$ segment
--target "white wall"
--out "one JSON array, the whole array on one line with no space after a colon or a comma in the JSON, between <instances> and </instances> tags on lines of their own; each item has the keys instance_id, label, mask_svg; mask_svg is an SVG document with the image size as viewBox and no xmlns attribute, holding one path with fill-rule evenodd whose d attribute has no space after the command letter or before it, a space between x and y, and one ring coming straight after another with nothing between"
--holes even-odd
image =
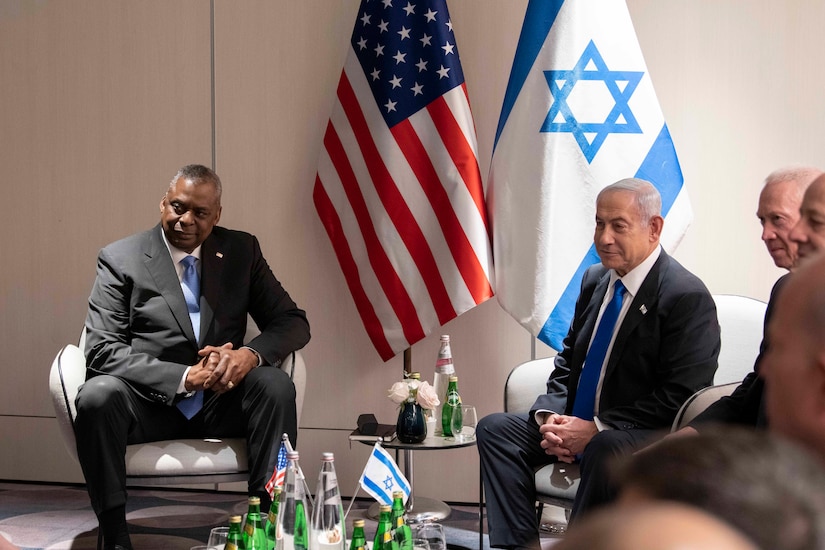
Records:
<instances>
[{"instance_id":1,"label":"white wall","mask_svg":"<svg viewBox=\"0 0 825 550\"><path fill-rule=\"evenodd\" d=\"M211 164L214 133L215 165L225 184L223 225L257 233L275 273L309 316L314 337L305 351L310 376L299 439L306 471L314 473L321 450L335 451L344 493L351 493L369 448L348 448L346 437L360 412L374 412L384 423L394 420L394 409L383 393L401 374L401 357L382 363L365 334L311 199L317 157L358 4L357 0L331 0L215 2L214 70L210 58L210 4L204 0L164 1L85 0L77 2L0 0L0 178L4 192L0 220L5 233L0 274L0 380L0 479L80 481L79 468L69 460L58 439L46 385L49 364L61 345L75 340L84 318L97 250L107 242L155 224L163 188L180 165L192 162ZM819 37L825 6L820 0L628 0L631 15L679 155L696 219L675 257L703 278L712 292L743 294L764 299L778 274L758 239L759 227L754 214L761 178L778 166L802 163L824 166L825 75ZM477 129L483 175L488 169L493 136L527 0L449 0ZM530 357L530 337L492 300L448 323L442 331L451 334L463 398L484 414L501 409L502 386L511 367ZM415 477L419 495L471 502L477 494L477 458L473 448L439 453L418 453ZM430 378L438 346L437 333L412 347L413 368Z\"/></svg>"}]
</instances>

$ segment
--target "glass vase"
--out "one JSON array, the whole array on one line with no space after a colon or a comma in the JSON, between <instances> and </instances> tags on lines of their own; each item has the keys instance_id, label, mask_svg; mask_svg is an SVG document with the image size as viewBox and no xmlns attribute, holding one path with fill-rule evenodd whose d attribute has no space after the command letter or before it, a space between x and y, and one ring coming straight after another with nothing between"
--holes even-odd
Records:
<instances>
[{"instance_id":1,"label":"glass vase","mask_svg":"<svg viewBox=\"0 0 825 550\"><path fill-rule=\"evenodd\" d=\"M403 403L399 412L396 428L397 438L404 443L420 443L426 438L427 432L427 427L424 414L422 407L418 403L408 401Z\"/></svg>"}]
</instances>

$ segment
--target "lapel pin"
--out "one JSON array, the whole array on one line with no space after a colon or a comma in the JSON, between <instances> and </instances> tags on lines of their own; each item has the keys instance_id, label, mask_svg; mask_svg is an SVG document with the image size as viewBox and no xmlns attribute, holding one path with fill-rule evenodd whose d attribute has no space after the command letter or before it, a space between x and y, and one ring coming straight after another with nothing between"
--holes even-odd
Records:
<instances>
[{"instance_id":1,"label":"lapel pin","mask_svg":"<svg viewBox=\"0 0 825 550\"><path fill-rule=\"evenodd\" d=\"M643 304L642 304L639 309L640 311L643 315L647 313L647 309L645 305Z\"/></svg>"},{"instance_id":2,"label":"lapel pin","mask_svg":"<svg viewBox=\"0 0 825 550\"><path fill-rule=\"evenodd\" d=\"M221 252L217 252L216 255L219 258L223 258L223 254Z\"/></svg>"}]
</instances>

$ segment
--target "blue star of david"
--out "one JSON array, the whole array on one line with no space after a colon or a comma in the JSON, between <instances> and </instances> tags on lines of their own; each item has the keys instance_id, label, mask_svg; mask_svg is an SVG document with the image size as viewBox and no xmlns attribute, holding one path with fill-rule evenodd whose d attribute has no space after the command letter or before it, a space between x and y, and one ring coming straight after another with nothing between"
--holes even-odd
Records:
<instances>
[{"instance_id":1,"label":"blue star of david","mask_svg":"<svg viewBox=\"0 0 825 550\"><path fill-rule=\"evenodd\" d=\"M390 490L394 486L394 482L391 476L388 475L384 481L385 489L386 490Z\"/></svg>"},{"instance_id":2,"label":"blue star of david","mask_svg":"<svg viewBox=\"0 0 825 550\"><path fill-rule=\"evenodd\" d=\"M592 39L573 69L569 70L549 70L544 73L554 99L546 118L541 128L541 132L567 132L572 133L589 164L593 160L609 133L643 133L628 103L644 73L637 71L610 71ZM567 102L569 96L577 82L582 80L603 81L616 103L602 123L583 123L578 121ZM591 142L587 139L586 134L594 135ZM586 68L591 62L595 70ZM624 83L624 87L619 86Z\"/></svg>"}]
</instances>

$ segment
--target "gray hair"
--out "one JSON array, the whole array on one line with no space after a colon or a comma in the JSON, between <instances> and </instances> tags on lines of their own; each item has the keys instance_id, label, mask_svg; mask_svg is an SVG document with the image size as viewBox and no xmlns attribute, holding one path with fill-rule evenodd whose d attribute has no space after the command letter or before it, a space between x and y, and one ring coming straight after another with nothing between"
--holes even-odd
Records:
<instances>
[{"instance_id":1,"label":"gray hair","mask_svg":"<svg viewBox=\"0 0 825 550\"><path fill-rule=\"evenodd\" d=\"M611 192L622 191L631 192L634 196L640 215L642 226L646 227L649 223L651 219L657 216L661 216L661 197L658 191L653 184L645 180L637 178L627 178L618 181L602 189L597 196L597 202L603 195Z\"/></svg>"},{"instance_id":2,"label":"gray hair","mask_svg":"<svg viewBox=\"0 0 825 550\"><path fill-rule=\"evenodd\" d=\"M808 186L818 177L823 174L822 170L809 166L791 166L784 167L774 171L765 178L763 188L770 185L792 181L796 183L801 197Z\"/></svg>"},{"instance_id":3,"label":"gray hair","mask_svg":"<svg viewBox=\"0 0 825 550\"><path fill-rule=\"evenodd\" d=\"M195 164L191 164L181 167L171 181L169 187L170 189L174 188L176 181L181 178L192 181L196 184L212 184L215 188L219 204L222 193L222 184L218 175L210 168L203 165Z\"/></svg>"}]
</instances>

